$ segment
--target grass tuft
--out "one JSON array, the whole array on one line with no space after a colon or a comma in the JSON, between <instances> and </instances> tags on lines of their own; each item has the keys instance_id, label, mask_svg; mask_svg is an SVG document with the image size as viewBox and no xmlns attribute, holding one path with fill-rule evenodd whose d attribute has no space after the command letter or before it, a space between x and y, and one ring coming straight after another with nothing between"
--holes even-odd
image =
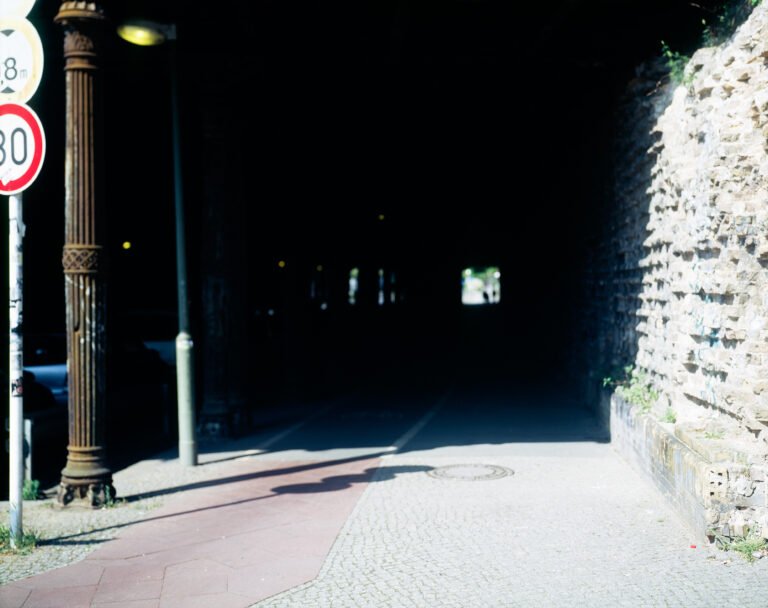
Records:
<instances>
[{"instance_id":1,"label":"grass tuft","mask_svg":"<svg viewBox=\"0 0 768 608\"><path fill-rule=\"evenodd\" d=\"M16 547L11 547L11 532L9 527L5 525L0 525L0 555L25 555L30 553L37 545L40 539L37 533L33 531L28 531L23 533L21 538Z\"/></svg>"}]
</instances>

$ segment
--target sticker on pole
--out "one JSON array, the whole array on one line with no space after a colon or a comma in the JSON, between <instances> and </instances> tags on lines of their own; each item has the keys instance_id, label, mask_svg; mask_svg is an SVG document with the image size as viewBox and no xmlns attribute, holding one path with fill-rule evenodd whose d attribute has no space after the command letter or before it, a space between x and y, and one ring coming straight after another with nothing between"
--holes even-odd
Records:
<instances>
[{"instance_id":1,"label":"sticker on pole","mask_svg":"<svg viewBox=\"0 0 768 608\"><path fill-rule=\"evenodd\" d=\"M38 32L28 20L17 18L0 18L0 101L24 103L32 97L38 88L42 77L44 60L42 43Z\"/></svg>"},{"instance_id":2,"label":"sticker on pole","mask_svg":"<svg viewBox=\"0 0 768 608\"><path fill-rule=\"evenodd\" d=\"M23 191L34 181L40 172L45 154L45 138L42 124L34 111L24 104L10 103L0 103L0 195L13 195Z\"/></svg>"},{"instance_id":3,"label":"sticker on pole","mask_svg":"<svg viewBox=\"0 0 768 608\"><path fill-rule=\"evenodd\" d=\"M0 17L12 16L19 17L25 17L29 14L36 0L2 0L0 7Z\"/></svg>"}]
</instances>

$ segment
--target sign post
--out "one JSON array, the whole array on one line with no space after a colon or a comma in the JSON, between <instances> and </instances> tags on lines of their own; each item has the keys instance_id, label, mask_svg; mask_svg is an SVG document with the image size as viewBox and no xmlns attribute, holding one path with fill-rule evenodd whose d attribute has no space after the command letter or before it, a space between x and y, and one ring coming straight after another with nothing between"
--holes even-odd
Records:
<instances>
[{"instance_id":1,"label":"sign post","mask_svg":"<svg viewBox=\"0 0 768 608\"><path fill-rule=\"evenodd\" d=\"M23 245L22 194L9 196L9 324L10 332L9 355L9 376L10 384L9 407L9 495L10 537L12 548L17 545L23 534L23 481L24 477L23 434L24 417L23 412L23 336L22 332L23 284L23 272L22 253Z\"/></svg>"},{"instance_id":2,"label":"sign post","mask_svg":"<svg viewBox=\"0 0 768 608\"><path fill-rule=\"evenodd\" d=\"M40 83L43 70L43 50L38 32L26 18L35 0L4 0L0 12L0 193L9 196L9 319L10 325L9 348L9 493L10 539L12 548L18 546L23 534L24 427L23 406L23 246L24 228L22 210L22 193L35 179L40 171L45 154L45 140L43 128L36 114L25 104L34 94Z\"/></svg>"},{"instance_id":3,"label":"sign post","mask_svg":"<svg viewBox=\"0 0 768 608\"><path fill-rule=\"evenodd\" d=\"M45 142L44 133L38 117L31 109L24 105L13 103L0 104L0 192L9 195L9 320L10 333L9 354L9 504L11 545L16 546L23 533L22 525L24 468L23 433L23 246L24 227L22 212L22 191L32 183L39 173L45 153Z\"/></svg>"}]
</instances>

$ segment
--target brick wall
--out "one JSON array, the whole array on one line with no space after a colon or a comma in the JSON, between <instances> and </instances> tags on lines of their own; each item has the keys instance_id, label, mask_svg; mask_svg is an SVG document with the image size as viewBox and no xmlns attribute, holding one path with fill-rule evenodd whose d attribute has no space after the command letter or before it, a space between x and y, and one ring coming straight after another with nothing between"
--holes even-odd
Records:
<instances>
[{"instance_id":1,"label":"brick wall","mask_svg":"<svg viewBox=\"0 0 768 608\"><path fill-rule=\"evenodd\" d=\"M585 287L585 339L592 385L617 368L630 364L647 371L661 397L649 414L659 418L671 409L677 420L668 430L708 462L737 462L747 467L746 479L762 483L768 444L768 241L768 5L761 4L724 45L697 50L687 68L688 77L680 86L669 82L659 64L642 65L630 86L617 123L613 178L606 192L607 204L602 242L594 253ZM726 521L735 505L715 502L714 523Z\"/></svg>"}]
</instances>

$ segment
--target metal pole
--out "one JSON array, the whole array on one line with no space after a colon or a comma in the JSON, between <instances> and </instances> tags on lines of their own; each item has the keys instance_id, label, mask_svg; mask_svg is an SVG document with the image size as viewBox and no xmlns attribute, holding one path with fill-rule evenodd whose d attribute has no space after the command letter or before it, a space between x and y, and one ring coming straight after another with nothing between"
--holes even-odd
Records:
<instances>
[{"instance_id":1,"label":"metal pole","mask_svg":"<svg viewBox=\"0 0 768 608\"><path fill-rule=\"evenodd\" d=\"M66 464L62 472L57 497L58 503L63 506L75 501L84 502L94 508L101 508L116 497L106 453L107 377L106 371L107 335L106 219L103 160L102 101L102 77L100 67L100 53L108 21L103 6L111 3L92 0L87 2L63 0L54 21L62 25L64 31L65 113L66 128L64 174L65 188L63 268L64 276L67 347L69 439Z\"/></svg>"},{"instance_id":2,"label":"metal pole","mask_svg":"<svg viewBox=\"0 0 768 608\"><path fill-rule=\"evenodd\" d=\"M24 226L22 218L22 194L9 196L9 326L10 330L9 351L9 378L10 382L9 407L9 492L10 536L11 546L15 548L22 538L24 460L23 448L24 438L23 403L23 335L22 331L23 307L23 266L22 261Z\"/></svg>"},{"instance_id":3,"label":"metal pole","mask_svg":"<svg viewBox=\"0 0 768 608\"><path fill-rule=\"evenodd\" d=\"M176 338L177 404L178 412L179 454L180 462L186 466L197 466L197 448L195 432L194 344L190 331L188 303L184 199L183 192L180 134L180 122L178 96L178 81L174 30L174 38L170 40L170 57L174 180L177 281L178 312L179 332Z\"/></svg>"}]
</instances>

